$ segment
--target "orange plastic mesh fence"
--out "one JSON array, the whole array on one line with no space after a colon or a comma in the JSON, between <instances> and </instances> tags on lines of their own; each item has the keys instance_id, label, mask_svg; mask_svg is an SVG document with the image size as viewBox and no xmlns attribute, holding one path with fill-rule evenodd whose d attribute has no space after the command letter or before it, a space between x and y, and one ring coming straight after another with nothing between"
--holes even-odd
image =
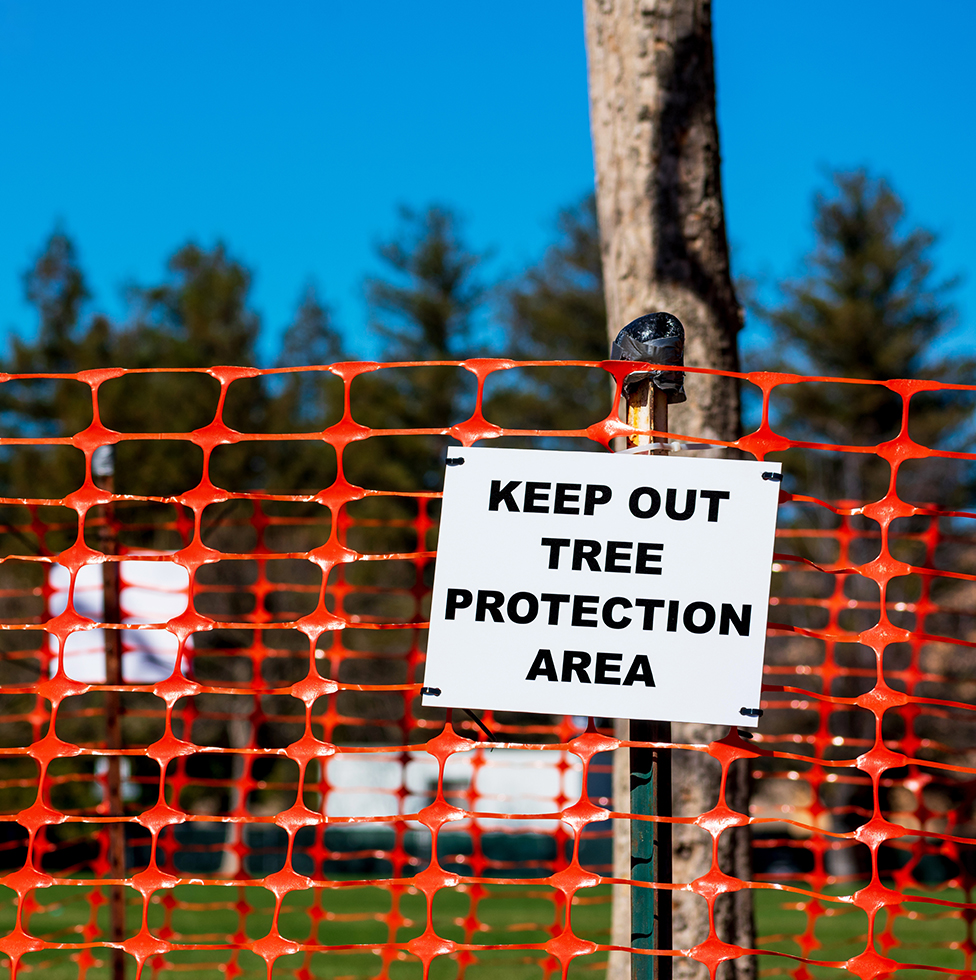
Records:
<instances>
[{"instance_id":1,"label":"orange plastic mesh fence","mask_svg":"<svg viewBox=\"0 0 976 980\"><path fill-rule=\"evenodd\" d=\"M479 382L474 411L465 421L431 430L367 428L355 420L349 393L359 375L400 365L349 363L299 370L327 372L344 385L344 417L320 433L243 433L224 424L223 407L232 385L271 371L226 367L201 371L221 384L215 418L192 433L118 432L99 421L99 387L129 371L107 370L60 377L90 387L92 423L72 436L0 439L7 457L30 447L72 446L86 455L85 482L59 498L1 498L0 557L4 685L0 694L0 883L5 889L0 946L13 975L56 977L330 977L487 976L494 969L529 978L603 970L610 947L611 821L633 819L610 800L611 753L626 750L606 721L484 712L494 745L469 717L420 707L424 633L437 519L437 492L393 493L349 483L343 455L351 445L378 437L448 435L465 445L498 437L590 440L596 449L632 432L613 412L584 430L501 429L481 412L485 381L526 365L480 359L456 364ZM779 385L864 382L752 373L739 376L763 394L761 425L732 446L757 458L786 453L786 472L802 458L871 456L891 467L887 493L873 502L828 502L782 492L762 721L757 737L673 747L710 755L722 767L752 765L756 779L751 814L732 812L721 796L708 812L673 817L713 837L749 821L754 834L754 875L746 882L720 868L676 886L708 903L742 887L754 890L758 949L745 951L711 930L691 950L672 950L715 969L726 959L759 952L761 972L823 977L842 969L865 978L912 970L972 975L976 871L973 616L975 540L964 513L899 497L899 471L942 459L976 459L913 441L909 424L914 393L954 388L916 380L880 383L904 403L901 431L877 447L791 441L770 423L770 402ZM317 440L335 448L336 478L316 493L235 492L211 483L210 462L217 447L264 440ZM91 457L98 446L160 438L198 445L204 458L201 482L176 496L113 494L92 479ZM107 683L102 625L121 636L122 683ZM105 560L119 568L119 610L106 612L101 586ZM633 364L554 362L548 368L603 368L620 384ZM153 562L168 566L170 576L146 572ZM378 499L400 509L369 510Z\"/></svg>"}]
</instances>

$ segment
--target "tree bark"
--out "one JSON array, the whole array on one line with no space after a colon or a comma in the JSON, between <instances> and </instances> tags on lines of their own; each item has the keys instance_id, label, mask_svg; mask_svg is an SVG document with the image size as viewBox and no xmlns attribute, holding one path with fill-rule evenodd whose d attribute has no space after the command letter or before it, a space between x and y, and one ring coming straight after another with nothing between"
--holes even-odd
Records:
<instances>
[{"instance_id":1,"label":"tree bark","mask_svg":"<svg viewBox=\"0 0 976 980\"><path fill-rule=\"evenodd\" d=\"M630 321L647 312L668 311L679 317L686 329L686 365L738 370L737 335L743 318L731 282L721 186L709 0L585 0L592 130L597 182L597 198L610 340ZM739 427L738 387L732 380L690 374L686 380L688 403L672 408L672 429L718 439L736 438Z\"/></svg>"},{"instance_id":2,"label":"tree bark","mask_svg":"<svg viewBox=\"0 0 976 980\"><path fill-rule=\"evenodd\" d=\"M686 329L686 365L738 371L737 335L743 320L731 281L721 188L710 0L584 0L598 211L610 340L630 321L647 312L666 311L679 317ZM686 376L687 403L671 407L672 432L729 441L739 436L739 389L734 379L690 374ZM716 805L719 786L719 765L701 752L674 753L674 815L698 815ZM711 839L696 827L674 827L674 881L689 882L708 871L711 863ZM716 902L716 924L720 938L748 947L754 946L751 895L746 889ZM708 936L707 903L691 893L674 893L674 948L688 949ZM747 881L750 877L748 829L723 833L718 855L722 870ZM727 801L734 809L747 813L749 794L748 763L738 763L729 781ZM675 724L673 730L675 743L707 742L726 733L723 727ZM720 965L717 980L753 980L757 971L753 956ZM705 968L691 959L675 961L675 978L705 978ZM625 980L629 975L629 957L611 954L609 980ZM616 933L614 944L629 945L629 937ZM627 846L615 848L615 853L630 854Z\"/></svg>"}]
</instances>

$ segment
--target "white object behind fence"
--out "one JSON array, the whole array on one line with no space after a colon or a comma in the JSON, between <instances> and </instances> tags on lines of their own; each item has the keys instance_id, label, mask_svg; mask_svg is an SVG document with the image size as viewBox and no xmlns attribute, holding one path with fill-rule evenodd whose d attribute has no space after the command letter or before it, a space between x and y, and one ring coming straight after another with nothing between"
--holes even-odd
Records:
<instances>
[{"instance_id":1,"label":"white object behind fence","mask_svg":"<svg viewBox=\"0 0 976 980\"><path fill-rule=\"evenodd\" d=\"M186 568L171 561L146 560L163 552L138 552L120 563L120 603L123 624L162 624L186 611L189 600L189 577ZM122 679L126 684L148 684L163 680L173 674L178 650L177 636L164 629L123 630ZM104 683L106 679L104 629L94 629L70 634L65 645L65 671L71 679L88 683ZM102 565L85 565L78 572L72 606L78 614L101 622L104 615L104 597ZM50 596L48 602L48 615L58 616L67 608L70 573L64 566L55 563L49 567ZM48 640L55 658L58 651L58 639L52 635ZM57 669L56 658L51 665L52 675Z\"/></svg>"}]
</instances>

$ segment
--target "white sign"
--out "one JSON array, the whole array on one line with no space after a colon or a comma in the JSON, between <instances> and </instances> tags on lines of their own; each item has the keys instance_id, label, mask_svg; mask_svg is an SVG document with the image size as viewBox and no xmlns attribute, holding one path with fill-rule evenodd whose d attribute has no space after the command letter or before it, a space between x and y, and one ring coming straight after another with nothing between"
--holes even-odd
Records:
<instances>
[{"instance_id":1,"label":"white sign","mask_svg":"<svg viewBox=\"0 0 976 980\"><path fill-rule=\"evenodd\" d=\"M750 461L481 448L449 449L433 593L423 704L437 706L752 726L757 724L781 464Z\"/></svg>"}]
</instances>

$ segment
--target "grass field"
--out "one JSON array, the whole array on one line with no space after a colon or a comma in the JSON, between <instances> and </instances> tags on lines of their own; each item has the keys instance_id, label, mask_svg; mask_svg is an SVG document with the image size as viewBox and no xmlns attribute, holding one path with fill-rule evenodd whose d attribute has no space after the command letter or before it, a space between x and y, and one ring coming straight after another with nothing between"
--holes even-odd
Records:
<instances>
[{"instance_id":1,"label":"grass field","mask_svg":"<svg viewBox=\"0 0 976 980\"><path fill-rule=\"evenodd\" d=\"M761 948L799 956L802 949L796 937L806 935L811 919L814 923L812 936L820 946L807 954L810 960L842 961L864 951L867 943L868 917L862 909L835 902L821 902L818 908L803 897L781 892L765 891L756 893L756 919ZM876 950L900 963L919 964L929 967L960 969L964 967L964 952L951 946L966 941L968 925L960 911L934 906L930 902L906 900L897 916L890 920L888 910L880 912L876 922ZM801 964L780 957L768 955L760 957L760 973L765 976L787 974ZM966 898L960 890L941 889L936 891L915 890L912 895L962 903ZM900 980L933 980L935 972L905 967L896 971ZM810 967L811 975L820 978L845 977L851 975L840 968Z\"/></svg>"},{"instance_id":2,"label":"grass field","mask_svg":"<svg viewBox=\"0 0 976 980\"><path fill-rule=\"evenodd\" d=\"M330 946L408 941L423 932L426 910L424 895L405 891L398 898L399 925L393 938L388 923L394 900L388 888L347 887L289 894L278 924L284 938ZM149 928L177 946L199 944L218 946L260 938L270 931L273 908L272 894L261 888L185 885L155 896L149 910ZM550 890L543 885L489 886L439 891L432 907L435 929L443 938L464 941L464 920L470 916L474 899L479 927L472 940L479 945L545 943L558 914ZM862 910L836 902L823 902L819 907L790 892L760 891L755 894L757 925L761 947L798 956L802 950L797 937L807 934L810 921L818 947L808 954L811 960L842 961L865 950L868 917ZM907 901L889 931L898 944L887 948L887 912L878 917L879 951L899 962L962 969L964 952L949 945L966 941L967 923L957 910L941 911L925 902ZM26 924L30 932L54 943L84 943L83 929L94 921L104 930L109 912L100 893L81 886L56 886L39 892ZM166 955L166 963L156 975L162 980L225 980L229 973L249 980L267 977L264 961L249 951L176 949ZM273 976L285 980L304 967L310 976L332 980L375 977L382 969L382 956L368 948L361 950L302 953L278 959ZM542 950L478 950L465 967L469 980L540 980ZM572 910L573 931L583 939L607 943L610 911L608 886L581 891ZM80 971L74 950L47 950L26 955L19 976L59 980L76 980ZM421 980L420 963L391 951L391 980ZM762 976L790 975L800 964L781 956L765 955L759 959ZM579 980L600 975L604 953L576 959L570 973ZM0 930L6 935L14 923L13 893L4 888L0 901ZM459 963L443 956L432 964L431 980L454 980ZM141 905L133 892L127 925L130 935L138 930ZM816 979L847 976L844 970L815 966L807 968ZM105 961L91 964L87 980L110 980ZM935 977L930 971L907 968L897 971L900 980ZM936 893L941 900L963 901L961 893L944 890ZM135 977L134 961L130 961L127 976ZM104 951L94 950L95 960L103 960Z\"/></svg>"}]
</instances>

